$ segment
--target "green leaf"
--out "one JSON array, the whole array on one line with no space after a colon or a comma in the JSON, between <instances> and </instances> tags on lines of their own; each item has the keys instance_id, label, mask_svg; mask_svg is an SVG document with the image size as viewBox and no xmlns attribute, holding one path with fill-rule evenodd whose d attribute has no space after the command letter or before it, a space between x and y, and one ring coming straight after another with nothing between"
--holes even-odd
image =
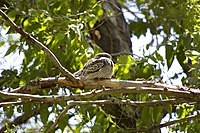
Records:
<instances>
[{"instance_id":1,"label":"green leaf","mask_svg":"<svg viewBox=\"0 0 200 133\"><path fill-rule=\"evenodd\" d=\"M44 125L46 125L46 124L48 120L49 113L47 104L42 104L40 110L40 117Z\"/></svg>"},{"instance_id":2,"label":"green leaf","mask_svg":"<svg viewBox=\"0 0 200 133\"><path fill-rule=\"evenodd\" d=\"M11 10L12 11L9 11L8 16L13 22L16 16L17 12L16 10Z\"/></svg>"},{"instance_id":3,"label":"green leaf","mask_svg":"<svg viewBox=\"0 0 200 133\"><path fill-rule=\"evenodd\" d=\"M68 121L68 115L66 114L64 114L60 120L58 124L59 128L63 131L67 125Z\"/></svg>"},{"instance_id":4,"label":"green leaf","mask_svg":"<svg viewBox=\"0 0 200 133\"><path fill-rule=\"evenodd\" d=\"M11 45L10 48L9 48L4 56L4 57L8 55L13 52L15 52L17 47L19 46L16 45Z\"/></svg>"},{"instance_id":5,"label":"green leaf","mask_svg":"<svg viewBox=\"0 0 200 133\"><path fill-rule=\"evenodd\" d=\"M6 131L9 132L10 132L11 129L10 128L8 124L8 123L5 124L6 127Z\"/></svg>"},{"instance_id":6,"label":"green leaf","mask_svg":"<svg viewBox=\"0 0 200 133\"><path fill-rule=\"evenodd\" d=\"M96 22L97 22L96 18L94 18L90 20L89 23L90 28L93 28Z\"/></svg>"},{"instance_id":7,"label":"green leaf","mask_svg":"<svg viewBox=\"0 0 200 133\"><path fill-rule=\"evenodd\" d=\"M156 123L159 124L163 116L162 114L163 110L163 107L159 106L155 107L153 109L153 118Z\"/></svg>"},{"instance_id":8,"label":"green leaf","mask_svg":"<svg viewBox=\"0 0 200 133\"><path fill-rule=\"evenodd\" d=\"M149 58L156 63L158 63L156 59L153 55L150 55L146 58Z\"/></svg>"},{"instance_id":9,"label":"green leaf","mask_svg":"<svg viewBox=\"0 0 200 133\"><path fill-rule=\"evenodd\" d=\"M102 125L98 125L96 124L91 128L92 130L93 131L97 133L103 133L103 130Z\"/></svg>"},{"instance_id":10,"label":"green leaf","mask_svg":"<svg viewBox=\"0 0 200 133\"><path fill-rule=\"evenodd\" d=\"M183 37L183 45L186 49L190 49L192 41L192 39L190 35L188 34L184 36Z\"/></svg>"},{"instance_id":11,"label":"green leaf","mask_svg":"<svg viewBox=\"0 0 200 133\"><path fill-rule=\"evenodd\" d=\"M0 47L2 47L5 43L5 41L1 41L0 43Z\"/></svg>"},{"instance_id":12,"label":"green leaf","mask_svg":"<svg viewBox=\"0 0 200 133\"><path fill-rule=\"evenodd\" d=\"M163 57L159 54L157 50L156 49L155 53L157 60L161 61L162 62L163 61Z\"/></svg>"},{"instance_id":13,"label":"green leaf","mask_svg":"<svg viewBox=\"0 0 200 133\"><path fill-rule=\"evenodd\" d=\"M177 51L176 56L179 63L182 67L185 67L184 61L186 60L185 52L183 51L183 47L181 46L182 47L178 47L180 48L175 51Z\"/></svg>"},{"instance_id":14,"label":"green leaf","mask_svg":"<svg viewBox=\"0 0 200 133\"><path fill-rule=\"evenodd\" d=\"M174 53L173 46L171 45L167 45L165 46L166 50L166 58L168 69L170 68L173 62L174 58Z\"/></svg>"},{"instance_id":15,"label":"green leaf","mask_svg":"<svg viewBox=\"0 0 200 133\"><path fill-rule=\"evenodd\" d=\"M142 112L142 120L144 121L145 125L149 126L147 125L151 124L149 122L151 118L149 112L149 108L147 107L143 107Z\"/></svg>"},{"instance_id":16,"label":"green leaf","mask_svg":"<svg viewBox=\"0 0 200 133\"><path fill-rule=\"evenodd\" d=\"M103 13L104 13L102 9L99 9L97 13L98 17L98 20L101 21L102 19Z\"/></svg>"},{"instance_id":17,"label":"green leaf","mask_svg":"<svg viewBox=\"0 0 200 133\"><path fill-rule=\"evenodd\" d=\"M32 110L32 104L26 104L23 106L23 110L25 114L29 114Z\"/></svg>"},{"instance_id":18,"label":"green leaf","mask_svg":"<svg viewBox=\"0 0 200 133\"><path fill-rule=\"evenodd\" d=\"M132 56L119 56L117 59L117 63L115 65L115 70L113 71L117 72L116 74L116 78L121 79L130 79L131 74L130 72L131 66L135 64L134 60L130 57Z\"/></svg>"},{"instance_id":19,"label":"green leaf","mask_svg":"<svg viewBox=\"0 0 200 133\"><path fill-rule=\"evenodd\" d=\"M166 109L168 113L172 113L172 105L166 105L165 108Z\"/></svg>"},{"instance_id":20,"label":"green leaf","mask_svg":"<svg viewBox=\"0 0 200 133\"><path fill-rule=\"evenodd\" d=\"M6 115L9 119L10 118L13 116L14 110L12 106L6 106L5 108L4 106L4 111L6 111Z\"/></svg>"},{"instance_id":21,"label":"green leaf","mask_svg":"<svg viewBox=\"0 0 200 133\"><path fill-rule=\"evenodd\" d=\"M152 65L148 65L150 64L146 65L142 72L142 76L146 79L150 77L150 75L151 77L153 73L153 69Z\"/></svg>"}]
</instances>

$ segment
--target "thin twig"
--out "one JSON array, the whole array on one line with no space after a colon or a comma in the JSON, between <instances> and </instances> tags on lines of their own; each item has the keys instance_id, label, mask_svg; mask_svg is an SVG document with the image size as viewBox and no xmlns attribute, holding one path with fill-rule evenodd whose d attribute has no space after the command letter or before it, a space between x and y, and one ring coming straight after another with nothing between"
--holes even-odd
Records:
<instances>
[{"instance_id":1,"label":"thin twig","mask_svg":"<svg viewBox=\"0 0 200 133\"><path fill-rule=\"evenodd\" d=\"M52 126L51 124L51 126L46 133L49 133L53 131L53 128L54 130L56 126L64 114L66 114L69 109L79 104L77 103L70 103L70 104L65 107L65 108L57 118L54 123Z\"/></svg>"},{"instance_id":2,"label":"thin twig","mask_svg":"<svg viewBox=\"0 0 200 133\"><path fill-rule=\"evenodd\" d=\"M19 26L14 23L0 8L0 14L4 19L4 20L8 22L13 29L20 34L25 38L30 41L33 45L37 46L40 50L44 51L44 54L45 52L57 68L61 71L63 75L67 77L71 80L75 82L76 81L77 81L75 77L74 77L72 73L70 73L67 69L63 67L57 58L47 47L37 40L35 38L25 31Z\"/></svg>"},{"instance_id":3,"label":"thin twig","mask_svg":"<svg viewBox=\"0 0 200 133\"><path fill-rule=\"evenodd\" d=\"M139 101L123 100L113 99L103 100L87 101L73 101L74 105L76 103L78 105L94 104L99 105L111 104L124 105L135 106L139 107L143 106L147 107L162 106L168 105L171 104L180 104L188 102L188 101L182 98L178 99L172 98L174 99L166 99L160 100L144 101ZM195 101L189 101L193 103L193 104L197 102Z\"/></svg>"},{"instance_id":4,"label":"thin twig","mask_svg":"<svg viewBox=\"0 0 200 133\"><path fill-rule=\"evenodd\" d=\"M0 103L0 107L5 106L14 106L21 105L28 104L32 103L33 101L29 100L27 101L23 101L9 102L2 102ZM36 103L36 101L34 101L34 103Z\"/></svg>"},{"instance_id":5,"label":"thin twig","mask_svg":"<svg viewBox=\"0 0 200 133\"><path fill-rule=\"evenodd\" d=\"M161 124L154 126L150 128L149 127L147 131L151 131L151 130L165 127L178 123L179 123L192 120L195 119L200 118L200 114L195 114L197 115L191 115L184 118L180 118L176 120L171 121Z\"/></svg>"},{"instance_id":6,"label":"thin twig","mask_svg":"<svg viewBox=\"0 0 200 133\"><path fill-rule=\"evenodd\" d=\"M183 122L192 120L197 119L199 119L200 118L200 114L196 114L198 115L193 115L185 117L186 118L181 118L176 120L170 121L162 124L158 124L158 125L147 128L142 128L130 129L127 131L134 132L147 132L152 131L153 133L154 130L169 126L174 124Z\"/></svg>"}]
</instances>

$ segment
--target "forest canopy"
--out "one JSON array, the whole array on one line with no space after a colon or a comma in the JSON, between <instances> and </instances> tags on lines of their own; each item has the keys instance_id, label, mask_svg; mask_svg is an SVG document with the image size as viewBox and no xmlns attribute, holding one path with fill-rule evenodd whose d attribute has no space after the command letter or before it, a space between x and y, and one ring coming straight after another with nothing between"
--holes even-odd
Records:
<instances>
[{"instance_id":1,"label":"forest canopy","mask_svg":"<svg viewBox=\"0 0 200 133\"><path fill-rule=\"evenodd\" d=\"M26 132L30 131L53 132L58 131L69 132L150 132L174 131L196 132L200 130L199 119L199 89L200 85L199 81L200 35L200 2L197 0L152 0L148 1L136 0L40 0L2 0L0 3L0 26L1 30L0 39L0 132L11 132L19 131ZM85 63L97 54L102 52L109 53L112 57L115 64L112 79L101 80L81 81L75 79L73 73L84 67ZM172 73L170 71L178 67L180 71ZM141 39L149 39L149 43L141 44L147 41Z\"/></svg>"}]
</instances>

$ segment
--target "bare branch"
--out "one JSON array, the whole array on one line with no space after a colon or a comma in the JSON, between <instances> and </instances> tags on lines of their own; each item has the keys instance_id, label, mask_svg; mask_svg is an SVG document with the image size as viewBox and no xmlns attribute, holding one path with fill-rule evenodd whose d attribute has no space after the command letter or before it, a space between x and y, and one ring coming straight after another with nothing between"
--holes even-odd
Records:
<instances>
[{"instance_id":1,"label":"bare branch","mask_svg":"<svg viewBox=\"0 0 200 133\"><path fill-rule=\"evenodd\" d=\"M160 83L156 83L151 81L139 81L119 80L112 79L110 80L89 80L74 82L68 80L64 77L59 77L61 78L44 78L28 83L28 84L10 92L21 92L25 93L28 91L33 91L46 88L50 88L50 87L58 85L61 86L67 86L83 88L87 89L87 88L91 89L98 88L102 88L102 86L106 88L110 88L111 89L107 89L102 92L98 92L98 96L102 94L103 95L106 93L110 95L110 94L114 94L135 93L146 93L159 94L163 94L171 96L182 97L191 99L191 97L199 99L200 95L200 90L197 89L187 88L179 86L169 85Z\"/></svg>"},{"instance_id":2,"label":"bare branch","mask_svg":"<svg viewBox=\"0 0 200 133\"><path fill-rule=\"evenodd\" d=\"M44 96L27 94L11 93L4 92L0 91L0 96L4 98L6 97L13 98L13 97L17 98L21 98L28 99L28 101L27 101L19 102L21 101L15 102L2 102L1 101L0 106L11 105L17 105L26 104L30 102L36 102L49 103L53 103L62 101L79 100L96 97L108 95L116 94L131 93L132 91L131 89L127 90L121 89L117 89L117 91L112 92L114 91L107 89L109 90L100 90L78 94L72 94L68 96L61 96L57 95L49 96ZM198 102L200 102L200 100L195 99L173 98L171 99L156 100L148 101L138 101L122 100L114 99L106 100L88 101L81 101L81 104L118 104L136 106L152 106L150 107L157 106L162 106L168 104L179 104L189 102L193 104L195 104ZM80 101L74 101L74 103L78 102ZM122 93L120 92L122 91L125 91Z\"/></svg>"},{"instance_id":3,"label":"bare branch","mask_svg":"<svg viewBox=\"0 0 200 133\"><path fill-rule=\"evenodd\" d=\"M184 118L180 118L176 120L171 121L161 124L157 125L147 129L146 131L150 131L155 129L158 128L166 127L174 124L183 122L188 121L195 119L199 119L200 118L200 114L198 114L194 115L188 116Z\"/></svg>"},{"instance_id":4,"label":"bare branch","mask_svg":"<svg viewBox=\"0 0 200 133\"><path fill-rule=\"evenodd\" d=\"M15 106L20 105L29 104L33 102L30 100L26 101L22 101L10 102L0 102L0 107L5 106ZM35 100L34 103L36 103Z\"/></svg>"},{"instance_id":5,"label":"bare branch","mask_svg":"<svg viewBox=\"0 0 200 133\"><path fill-rule=\"evenodd\" d=\"M141 107L141 106L150 107L159 106L163 106L171 104L179 104L189 102L186 100L181 98L179 99L172 98L174 99L166 99L160 100L144 101L137 101L125 100L111 99L107 100L103 100L87 101L74 101L72 102L77 104L75 105L95 104L98 105L112 104L123 105L127 105ZM189 101L193 103L192 104L196 103L196 101Z\"/></svg>"},{"instance_id":6,"label":"bare branch","mask_svg":"<svg viewBox=\"0 0 200 133\"><path fill-rule=\"evenodd\" d=\"M2 10L0 10L0 14L4 19L4 20L8 22L14 30L20 34L25 38L28 40L35 46L46 53L51 60L58 69L62 72L64 76L68 77L71 81L77 81L75 77L74 77L72 73L71 73L65 68L64 68L56 57L47 47L37 40L35 38L25 31L20 27L15 24Z\"/></svg>"},{"instance_id":7,"label":"bare branch","mask_svg":"<svg viewBox=\"0 0 200 133\"><path fill-rule=\"evenodd\" d=\"M53 128L54 130L56 126L64 114L66 114L69 109L79 104L77 103L70 103L70 104L65 107L65 108L58 117L55 121L53 125L50 127L46 133L49 133L53 131Z\"/></svg>"},{"instance_id":8,"label":"bare branch","mask_svg":"<svg viewBox=\"0 0 200 133\"><path fill-rule=\"evenodd\" d=\"M86 98L98 97L108 95L133 93L143 93L160 94L164 94L166 95L180 97L190 99L192 98L193 99L199 100L198 96L199 97L200 95L198 91L195 95L195 93L188 91L184 91L172 89L165 90L164 88L160 88L142 87L124 87L126 88L118 89L111 89L97 90L95 91L78 94L73 94L66 96L67 95L61 96L57 95L47 96L34 95L28 94L12 93L0 91L0 97L3 99L17 98L30 99L34 101L40 101L44 102L49 103L57 101L57 102L64 101L74 100L78 100Z\"/></svg>"}]
</instances>

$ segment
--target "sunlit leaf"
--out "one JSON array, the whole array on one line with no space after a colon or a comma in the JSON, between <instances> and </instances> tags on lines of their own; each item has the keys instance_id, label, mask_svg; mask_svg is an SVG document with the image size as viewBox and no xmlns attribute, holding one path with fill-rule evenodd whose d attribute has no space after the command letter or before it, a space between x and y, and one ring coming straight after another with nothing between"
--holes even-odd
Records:
<instances>
[{"instance_id":1,"label":"sunlit leaf","mask_svg":"<svg viewBox=\"0 0 200 133\"><path fill-rule=\"evenodd\" d=\"M11 45L7 51L4 56L6 56L13 52L15 52L18 46L16 45Z\"/></svg>"},{"instance_id":2,"label":"sunlit leaf","mask_svg":"<svg viewBox=\"0 0 200 133\"><path fill-rule=\"evenodd\" d=\"M6 42L2 41L0 43L0 47L2 47L5 43Z\"/></svg>"}]
</instances>

